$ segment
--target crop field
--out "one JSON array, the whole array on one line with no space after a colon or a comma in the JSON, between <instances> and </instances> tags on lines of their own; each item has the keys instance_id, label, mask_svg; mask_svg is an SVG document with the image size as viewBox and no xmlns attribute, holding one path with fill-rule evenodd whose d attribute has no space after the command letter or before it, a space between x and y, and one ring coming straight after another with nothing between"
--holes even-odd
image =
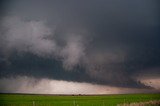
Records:
<instances>
[{"instance_id":1,"label":"crop field","mask_svg":"<svg viewBox=\"0 0 160 106\"><path fill-rule=\"evenodd\" d=\"M131 94L113 95L40 95L22 94L0 94L0 106L116 106L120 104L129 104L135 102L140 102L155 101L159 101L160 99L160 94ZM160 106L160 105L158 105L156 106Z\"/></svg>"}]
</instances>

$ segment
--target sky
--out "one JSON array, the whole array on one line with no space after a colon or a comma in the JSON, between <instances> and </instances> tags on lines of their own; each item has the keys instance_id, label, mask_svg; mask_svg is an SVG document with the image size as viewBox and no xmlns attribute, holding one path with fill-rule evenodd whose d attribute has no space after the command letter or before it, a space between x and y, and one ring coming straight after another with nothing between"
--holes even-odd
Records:
<instances>
[{"instance_id":1,"label":"sky","mask_svg":"<svg viewBox=\"0 0 160 106\"><path fill-rule=\"evenodd\" d=\"M132 1L124 0L49 0L1 0L0 3L0 87L0 92L7 93L29 93L52 94L110 94L133 93L160 93L160 12L160 0L136 0Z\"/></svg>"}]
</instances>

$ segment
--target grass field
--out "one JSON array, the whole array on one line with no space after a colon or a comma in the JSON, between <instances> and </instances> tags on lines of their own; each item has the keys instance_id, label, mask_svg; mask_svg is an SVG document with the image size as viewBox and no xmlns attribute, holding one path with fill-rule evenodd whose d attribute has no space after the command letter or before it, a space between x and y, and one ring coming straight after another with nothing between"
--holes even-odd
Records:
<instances>
[{"instance_id":1,"label":"grass field","mask_svg":"<svg viewBox=\"0 0 160 106\"><path fill-rule=\"evenodd\" d=\"M128 103L137 102L141 102L153 100L160 100L160 94L133 94L115 95L95 95L89 96L85 95L81 96L75 96L51 95L35 95L17 94L0 94L0 106L116 106L117 104Z\"/></svg>"}]
</instances>

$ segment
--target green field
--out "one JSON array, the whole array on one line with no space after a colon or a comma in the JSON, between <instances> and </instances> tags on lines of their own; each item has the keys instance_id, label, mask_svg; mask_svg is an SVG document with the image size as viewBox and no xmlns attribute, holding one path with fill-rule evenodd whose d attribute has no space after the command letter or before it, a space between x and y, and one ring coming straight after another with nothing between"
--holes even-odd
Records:
<instances>
[{"instance_id":1,"label":"green field","mask_svg":"<svg viewBox=\"0 0 160 106\"><path fill-rule=\"evenodd\" d=\"M132 94L114 95L96 95L88 96L90 95L83 96L85 95L77 96L73 96L75 95L70 96L58 95L60 96L52 95L35 95L17 94L0 94L0 106L115 106L118 104L126 103L139 102L154 100L160 100L160 94Z\"/></svg>"}]
</instances>

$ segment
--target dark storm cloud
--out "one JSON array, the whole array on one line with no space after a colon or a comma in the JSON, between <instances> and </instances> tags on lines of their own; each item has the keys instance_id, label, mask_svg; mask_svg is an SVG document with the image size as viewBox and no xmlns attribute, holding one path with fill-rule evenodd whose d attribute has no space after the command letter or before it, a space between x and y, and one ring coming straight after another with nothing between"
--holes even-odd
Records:
<instances>
[{"instance_id":1,"label":"dark storm cloud","mask_svg":"<svg viewBox=\"0 0 160 106\"><path fill-rule=\"evenodd\" d=\"M84 81L88 82L106 84L114 86L142 87L145 86L136 80L136 75L145 75L146 71L151 77L160 77L159 69L160 65L160 27L159 0L137 0L131 1L125 0L121 1L115 0L105 0L71 1L34 0L30 1L18 0L13 1L7 1L2 3L5 14L1 14L1 34L0 38L1 42L0 63L1 73L1 77L16 75L26 75L40 77L77 81ZM153 67L157 70L152 71Z\"/></svg>"}]
</instances>

